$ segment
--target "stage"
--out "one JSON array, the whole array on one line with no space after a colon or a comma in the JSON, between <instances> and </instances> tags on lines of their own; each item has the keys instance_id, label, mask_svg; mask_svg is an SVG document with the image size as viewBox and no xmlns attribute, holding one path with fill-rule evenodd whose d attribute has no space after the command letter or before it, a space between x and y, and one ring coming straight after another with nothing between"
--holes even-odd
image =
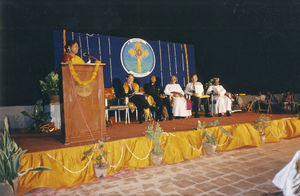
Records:
<instances>
[{"instance_id":1,"label":"stage","mask_svg":"<svg viewBox=\"0 0 300 196\"><path fill-rule=\"evenodd\" d=\"M22 170L40 165L51 168L51 171L43 172L35 174L29 173L19 178L19 194L23 194L33 189L41 187L57 188L61 188L90 182L96 179L93 168L93 160L81 161L83 152L92 147L97 147L93 144L73 144L66 146L57 139L60 135L26 134L28 133L15 133L11 135L22 149L27 149L30 151L24 155L21 161L22 166ZM249 146L256 147L262 145L259 135L252 125L254 121L258 119L261 114L255 113L235 113L230 117L220 117L206 118L202 116L198 118L178 119L160 122L161 126L165 132L161 139L164 151L163 164L170 164L175 163L205 155L201 139L202 130L194 130L197 126L198 120L207 122L218 120L221 126L232 134L235 137L231 140L216 127L208 128L218 137L218 142L217 151L226 151ZM108 127L107 132L110 138L105 144L105 149L108 153L107 161L110 165L107 175L112 175L123 170L132 170L140 168L145 168L153 164L149 155L153 148L152 142L144 137L144 133L150 122L140 124L133 122L127 125L122 122ZM266 142L278 142L282 139L296 137L300 135L300 120L292 114L272 114L267 116L271 119L270 125L266 130Z\"/></svg>"},{"instance_id":2,"label":"stage","mask_svg":"<svg viewBox=\"0 0 300 196\"><path fill-rule=\"evenodd\" d=\"M247 112L249 113L235 113L230 117L222 116L224 117L217 117L207 118L203 116L203 113L199 118L175 119L171 121L163 121L159 123L165 132L186 131L197 127L198 120L208 122L212 122L218 120L221 125L227 125L248 123L252 123L258 119L261 113ZM21 130L13 132L12 136L20 147L23 149L28 149L29 152L36 152L61 148L71 147L88 144L92 144L94 142L65 145L63 143L59 132L50 134L35 134L25 133ZM107 132L110 138L109 141L113 141L117 140L144 136L144 133L148 126L149 126L150 122L145 122L144 124L140 124L136 121L131 122L131 124L126 124L122 121L107 128ZM272 114L267 116L272 120L276 120L284 118L296 117L294 114Z\"/></svg>"}]
</instances>

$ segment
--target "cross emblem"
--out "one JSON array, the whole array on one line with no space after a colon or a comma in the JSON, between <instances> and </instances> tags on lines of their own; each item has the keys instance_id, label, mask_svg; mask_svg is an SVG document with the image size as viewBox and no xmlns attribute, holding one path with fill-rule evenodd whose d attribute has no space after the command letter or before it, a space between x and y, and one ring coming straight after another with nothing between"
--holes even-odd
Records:
<instances>
[{"instance_id":1,"label":"cross emblem","mask_svg":"<svg viewBox=\"0 0 300 196\"><path fill-rule=\"evenodd\" d=\"M150 53L146 50L144 50L140 47L142 47L141 43L137 42L134 44L135 48L136 49L132 49L132 47L128 52L131 56L135 56L137 59L137 64L138 72L141 72L141 61L143 56L147 57L149 54Z\"/></svg>"}]
</instances>

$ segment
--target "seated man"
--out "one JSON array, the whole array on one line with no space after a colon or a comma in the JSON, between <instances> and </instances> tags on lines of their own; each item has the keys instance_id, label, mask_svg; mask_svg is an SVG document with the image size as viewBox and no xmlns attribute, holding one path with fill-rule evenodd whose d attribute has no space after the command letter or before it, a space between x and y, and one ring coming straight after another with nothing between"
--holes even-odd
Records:
<instances>
[{"instance_id":1,"label":"seated man","mask_svg":"<svg viewBox=\"0 0 300 196\"><path fill-rule=\"evenodd\" d=\"M163 106L165 106L168 112L169 117L169 121L173 119L172 109L169 98L163 93L163 90L161 86L157 83L155 74L150 77L150 82L144 85L144 87L145 93L152 96L156 104L156 108L155 109L157 113L156 118L156 120L161 121L162 121L162 114Z\"/></svg>"},{"instance_id":2,"label":"seated man","mask_svg":"<svg viewBox=\"0 0 300 196\"><path fill-rule=\"evenodd\" d=\"M226 95L226 91L223 87L223 86L219 84L219 78L214 78L214 84L210 86L209 87L207 90L207 94L213 95L213 100L215 103L215 112L213 113L218 113L218 115L220 118L225 112L227 116L231 116L231 112L232 100Z\"/></svg>"},{"instance_id":3,"label":"seated man","mask_svg":"<svg viewBox=\"0 0 300 196\"><path fill-rule=\"evenodd\" d=\"M173 114L173 116L180 117L186 117L191 116L191 111L187 106L187 101L184 96L184 93L180 85L176 83L177 81L177 80L176 76L172 76L170 82L171 83L166 85L164 92L165 94L172 97L173 99L173 104L174 104L172 112Z\"/></svg>"},{"instance_id":4,"label":"seated man","mask_svg":"<svg viewBox=\"0 0 300 196\"><path fill-rule=\"evenodd\" d=\"M193 74L191 80L193 81L189 83L188 83L185 89L185 93L191 96L192 106L192 111L196 112L195 113L194 116L195 118L199 118L200 116L198 112L199 112L199 105L202 104L204 105L205 115L205 117L213 117L209 114L208 99L209 98L202 98L202 99L199 97L204 95L204 91L203 86L201 82L198 82L198 79L197 74Z\"/></svg>"},{"instance_id":5,"label":"seated man","mask_svg":"<svg viewBox=\"0 0 300 196\"><path fill-rule=\"evenodd\" d=\"M129 101L134 103L137 108L138 112L138 115L139 123L143 123L145 120L144 115L144 111L148 111L149 113L149 107L150 107L146 99L145 100L145 96L139 93L139 86L138 84L133 82L134 80L134 78L133 74L127 74L126 79L126 81L124 82L121 94L124 97L129 97Z\"/></svg>"}]
</instances>

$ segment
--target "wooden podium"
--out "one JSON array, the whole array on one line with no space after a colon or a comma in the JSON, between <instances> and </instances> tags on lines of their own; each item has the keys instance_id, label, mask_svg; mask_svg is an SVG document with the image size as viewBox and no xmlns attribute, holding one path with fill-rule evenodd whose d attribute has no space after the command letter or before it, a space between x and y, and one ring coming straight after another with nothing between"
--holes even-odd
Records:
<instances>
[{"instance_id":1,"label":"wooden podium","mask_svg":"<svg viewBox=\"0 0 300 196\"><path fill-rule=\"evenodd\" d=\"M106 64L100 64L96 76L92 82L87 85L79 85L75 80L72 75L68 64L62 64L62 87L63 99L62 120L62 128L64 135L64 144L87 142L96 140L107 135L106 130L105 112L104 93L103 66ZM91 63L89 64L73 64L74 69L78 77L82 81L87 81L90 79L95 68L96 64Z\"/></svg>"}]
</instances>

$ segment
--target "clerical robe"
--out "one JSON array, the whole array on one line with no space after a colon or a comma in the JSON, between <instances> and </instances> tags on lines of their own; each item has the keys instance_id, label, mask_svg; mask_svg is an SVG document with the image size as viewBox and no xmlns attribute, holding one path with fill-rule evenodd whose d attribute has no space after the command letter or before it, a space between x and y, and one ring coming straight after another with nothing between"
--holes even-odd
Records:
<instances>
[{"instance_id":1,"label":"clerical robe","mask_svg":"<svg viewBox=\"0 0 300 196\"><path fill-rule=\"evenodd\" d=\"M213 94L213 100L215 103L213 109L214 111L211 112L215 113L219 113L223 114L227 112L227 111L231 112L232 101L231 100L229 97L225 96L226 91L222 85L211 85L207 90L207 94Z\"/></svg>"},{"instance_id":2,"label":"clerical robe","mask_svg":"<svg viewBox=\"0 0 300 196\"><path fill-rule=\"evenodd\" d=\"M184 95L184 93L182 89L179 84L167 84L164 91L165 94L173 97L173 103L174 105L172 110L173 116L182 117L192 116L191 115L191 110L187 110L187 106L186 99L183 97L176 97L174 96L173 95L177 93L178 94Z\"/></svg>"}]
</instances>

